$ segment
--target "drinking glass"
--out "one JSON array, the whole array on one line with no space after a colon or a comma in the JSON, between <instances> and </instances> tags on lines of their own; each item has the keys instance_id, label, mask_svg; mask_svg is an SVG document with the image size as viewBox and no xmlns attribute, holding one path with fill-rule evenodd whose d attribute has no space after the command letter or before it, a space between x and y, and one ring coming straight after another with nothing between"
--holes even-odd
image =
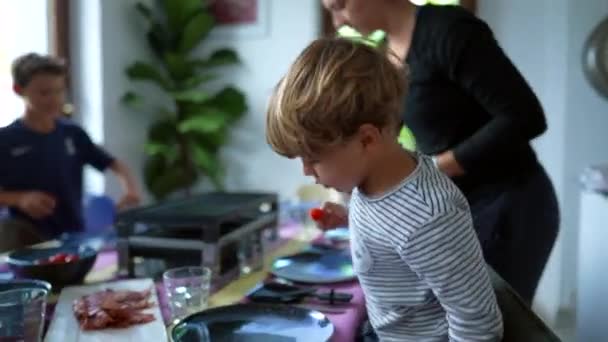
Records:
<instances>
[{"instance_id":1,"label":"drinking glass","mask_svg":"<svg viewBox=\"0 0 608 342\"><path fill-rule=\"evenodd\" d=\"M167 294L171 317L170 321L175 322L189 315L207 309L212 272L209 268L201 266L186 266L168 270L163 273L163 283Z\"/></svg>"},{"instance_id":2,"label":"drinking glass","mask_svg":"<svg viewBox=\"0 0 608 342\"><path fill-rule=\"evenodd\" d=\"M48 291L38 288L21 288L0 292L0 341L41 341L45 315L47 298Z\"/></svg>"}]
</instances>

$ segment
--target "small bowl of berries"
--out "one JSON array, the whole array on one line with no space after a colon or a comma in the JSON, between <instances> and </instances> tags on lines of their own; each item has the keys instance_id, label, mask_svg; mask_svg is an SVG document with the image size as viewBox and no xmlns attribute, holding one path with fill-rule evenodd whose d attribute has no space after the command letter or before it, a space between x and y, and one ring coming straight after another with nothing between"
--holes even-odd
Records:
<instances>
[{"instance_id":1,"label":"small bowl of berries","mask_svg":"<svg viewBox=\"0 0 608 342\"><path fill-rule=\"evenodd\" d=\"M97 255L97 251L89 246L80 246L66 245L64 246L45 248L27 248L11 252L8 256L7 262L10 269L16 278L37 279L43 280L49 282L52 286L53 290L56 291L68 285L72 285L81 283L92 268L95 262Z\"/></svg>"}]
</instances>

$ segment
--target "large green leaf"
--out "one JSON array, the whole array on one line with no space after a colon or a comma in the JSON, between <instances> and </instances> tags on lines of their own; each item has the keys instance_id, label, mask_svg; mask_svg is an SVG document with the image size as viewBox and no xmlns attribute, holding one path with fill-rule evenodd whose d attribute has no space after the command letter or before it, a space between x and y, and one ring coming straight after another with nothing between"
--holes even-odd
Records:
<instances>
[{"instance_id":1,"label":"large green leaf","mask_svg":"<svg viewBox=\"0 0 608 342\"><path fill-rule=\"evenodd\" d=\"M155 21L146 35L148 43L157 58L162 59L164 55L165 51L169 50L173 46L172 41L172 37L163 25Z\"/></svg>"},{"instance_id":2,"label":"large green leaf","mask_svg":"<svg viewBox=\"0 0 608 342\"><path fill-rule=\"evenodd\" d=\"M174 32L180 32L182 28L186 25L191 18L198 13L204 10L203 5L204 5L202 0L163 0L163 3L170 29Z\"/></svg>"},{"instance_id":3,"label":"large green leaf","mask_svg":"<svg viewBox=\"0 0 608 342\"><path fill-rule=\"evenodd\" d=\"M165 55L164 60L168 70L174 80L180 81L186 79L191 76L194 72L194 65L185 58L187 57L180 53L168 52Z\"/></svg>"},{"instance_id":4,"label":"large green leaf","mask_svg":"<svg viewBox=\"0 0 608 342\"><path fill-rule=\"evenodd\" d=\"M237 54L234 50L230 49L221 49L214 52L208 59L204 60L198 60L195 65L201 68L209 68L227 65L235 64L240 62L239 58Z\"/></svg>"},{"instance_id":5,"label":"large green leaf","mask_svg":"<svg viewBox=\"0 0 608 342\"><path fill-rule=\"evenodd\" d=\"M198 178L198 174L194 170L190 170L179 163L175 163L171 164L167 163L161 172L154 174L156 176L146 179L146 183L151 193L158 199L162 199L173 192L191 187L195 183Z\"/></svg>"},{"instance_id":6,"label":"large green leaf","mask_svg":"<svg viewBox=\"0 0 608 342\"><path fill-rule=\"evenodd\" d=\"M217 154L213 153L198 145L193 145L193 158L195 163L201 170L209 178L216 188L223 188L223 170L219 159Z\"/></svg>"},{"instance_id":7,"label":"large green leaf","mask_svg":"<svg viewBox=\"0 0 608 342\"><path fill-rule=\"evenodd\" d=\"M229 117L222 111L213 108L209 108L195 114L190 114L189 118L181 122L178 126L178 130L183 133L194 132L203 133L201 134L211 133L217 131L225 126Z\"/></svg>"},{"instance_id":8,"label":"large green leaf","mask_svg":"<svg viewBox=\"0 0 608 342\"><path fill-rule=\"evenodd\" d=\"M246 99L244 94L238 90L232 87L226 87L221 91L216 94L209 102L208 100L208 105L217 108L221 108L221 110L228 114L231 122L239 118L244 114L247 109Z\"/></svg>"},{"instance_id":9,"label":"large green leaf","mask_svg":"<svg viewBox=\"0 0 608 342\"><path fill-rule=\"evenodd\" d=\"M137 61L129 66L126 70L127 76L132 80L147 81L151 81L157 83L161 87L165 89L170 89L170 84L158 69L152 65L148 63Z\"/></svg>"},{"instance_id":10,"label":"large green leaf","mask_svg":"<svg viewBox=\"0 0 608 342\"><path fill-rule=\"evenodd\" d=\"M159 120L150 126L148 133L148 140L153 142L169 144L175 141L177 136L176 127L176 123L174 119L170 118L165 118L160 120Z\"/></svg>"},{"instance_id":11,"label":"large green leaf","mask_svg":"<svg viewBox=\"0 0 608 342\"><path fill-rule=\"evenodd\" d=\"M204 171L216 169L218 166L218 161L216 156L211 152L207 150L202 146L196 144L192 144L193 159L195 163L198 167Z\"/></svg>"},{"instance_id":12,"label":"large green leaf","mask_svg":"<svg viewBox=\"0 0 608 342\"><path fill-rule=\"evenodd\" d=\"M161 156L171 163L178 159L179 154L178 150L178 146L175 144L168 144L162 143L151 141L145 144L144 150L148 156Z\"/></svg>"},{"instance_id":13,"label":"large green leaf","mask_svg":"<svg viewBox=\"0 0 608 342\"><path fill-rule=\"evenodd\" d=\"M200 43L204 39L214 26L214 19L209 13L203 12L198 13L188 21L183 30L179 44L179 51L183 53L188 53Z\"/></svg>"},{"instance_id":14,"label":"large green leaf","mask_svg":"<svg viewBox=\"0 0 608 342\"><path fill-rule=\"evenodd\" d=\"M190 89L199 87L202 84L209 81L213 80L217 78L217 75L211 74L198 74L200 75L194 74L196 75L192 75L188 78L180 82L179 85L180 89Z\"/></svg>"},{"instance_id":15,"label":"large green leaf","mask_svg":"<svg viewBox=\"0 0 608 342\"><path fill-rule=\"evenodd\" d=\"M144 151L150 156L163 155L163 156L167 154L168 150L171 150L170 146L164 144L153 142L147 142L144 147Z\"/></svg>"},{"instance_id":16,"label":"large green leaf","mask_svg":"<svg viewBox=\"0 0 608 342\"><path fill-rule=\"evenodd\" d=\"M225 126L217 131L211 132L202 133L196 132L192 132L188 133L189 139L193 141L193 143L198 145L203 146L208 150L212 152L218 151L220 147L224 145L227 141L228 136L227 131L227 126Z\"/></svg>"},{"instance_id":17,"label":"large green leaf","mask_svg":"<svg viewBox=\"0 0 608 342\"><path fill-rule=\"evenodd\" d=\"M153 20L153 17L152 10L146 5L141 2L137 2L135 6L136 10L140 13L140 15L146 19L150 22L154 21Z\"/></svg>"},{"instance_id":18,"label":"large green leaf","mask_svg":"<svg viewBox=\"0 0 608 342\"><path fill-rule=\"evenodd\" d=\"M186 101L194 103L202 103L210 99L210 95L206 92L198 89L192 89L194 90L189 90L177 92L174 92L170 95L177 101Z\"/></svg>"},{"instance_id":19,"label":"large green leaf","mask_svg":"<svg viewBox=\"0 0 608 342\"><path fill-rule=\"evenodd\" d=\"M120 100L123 104L133 108L140 107L143 103L144 101L142 96L134 92L130 91L129 91L124 94L123 95Z\"/></svg>"}]
</instances>

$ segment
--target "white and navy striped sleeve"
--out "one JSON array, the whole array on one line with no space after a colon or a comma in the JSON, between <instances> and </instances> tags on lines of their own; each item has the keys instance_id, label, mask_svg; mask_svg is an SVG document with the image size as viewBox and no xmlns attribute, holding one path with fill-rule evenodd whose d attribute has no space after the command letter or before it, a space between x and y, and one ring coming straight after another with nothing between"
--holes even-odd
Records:
<instances>
[{"instance_id":1,"label":"white and navy striped sleeve","mask_svg":"<svg viewBox=\"0 0 608 342\"><path fill-rule=\"evenodd\" d=\"M446 312L450 341L497 341L501 339L503 329L501 316L478 241L473 228L470 214L467 210L451 209L437 215L414 232L407 241L403 241L397 247L399 255L409 266L431 289Z\"/></svg>"}]
</instances>

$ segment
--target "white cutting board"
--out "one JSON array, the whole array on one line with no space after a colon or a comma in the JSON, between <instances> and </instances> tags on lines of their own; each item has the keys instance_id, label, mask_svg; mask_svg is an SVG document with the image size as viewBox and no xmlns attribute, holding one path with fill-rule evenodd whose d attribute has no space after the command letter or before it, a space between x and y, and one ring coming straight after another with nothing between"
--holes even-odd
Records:
<instances>
[{"instance_id":1,"label":"white cutting board","mask_svg":"<svg viewBox=\"0 0 608 342\"><path fill-rule=\"evenodd\" d=\"M88 342L157 341L167 342L167 334L159 306L155 288L152 279L134 279L107 283L83 286L66 287L62 291L56 305L53 317L45 338L45 342ZM74 315L72 307L73 301L83 296L107 289L141 291L151 288L153 289L150 301L154 303L153 307L143 312L153 313L156 320L149 323L137 325L123 329L108 329L96 331L82 331Z\"/></svg>"}]
</instances>

